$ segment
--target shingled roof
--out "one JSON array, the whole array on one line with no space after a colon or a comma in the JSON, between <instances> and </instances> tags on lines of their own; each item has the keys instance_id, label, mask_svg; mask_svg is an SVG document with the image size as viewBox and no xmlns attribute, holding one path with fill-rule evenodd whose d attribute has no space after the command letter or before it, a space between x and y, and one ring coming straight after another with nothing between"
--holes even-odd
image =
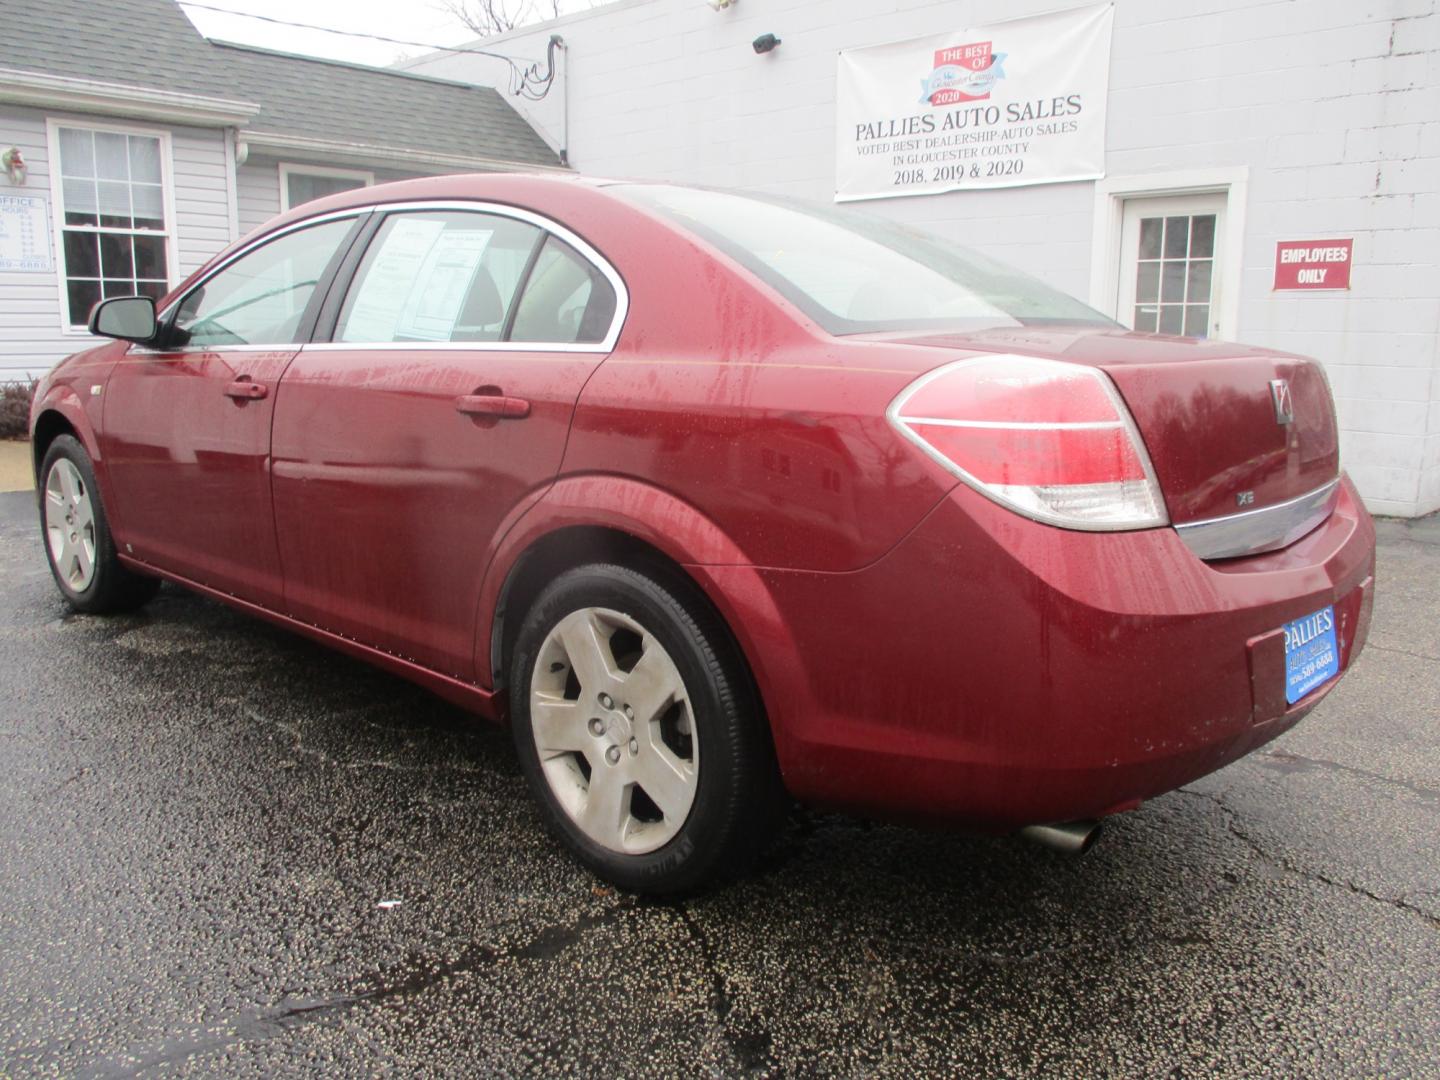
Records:
<instances>
[{"instance_id":1,"label":"shingled roof","mask_svg":"<svg viewBox=\"0 0 1440 1080\"><path fill-rule=\"evenodd\" d=\"M263 107L247 128L254 132L315 136L333 140L554 166L558 157L495 89L401 72L277 52L224 42L210 43L232 78L232 93Z\"/></svg>"},{"instance_id":2,"label":"shingled roof","mask_svg":"<svg viewBox=\"0 0 1440 1080\"><path fill-rule=\"evenodd\" d=\"M258 103L261 111L246 123L243 136L260 142L268 134L469 159L484 159L528 165L558 166L558 156L495 89L378 68L301 56L204 39L173 0L5 0L5 45L0 67L112 84Z\"/></svg>"},{"instance_id":3,"label":"shingled roof","mask_svg":"<svg viewBox=\"0 0 1440 1080\"><path fill-rule=\"evenodd\" d=\"M230 98L236 96L214 58L214 51L173 0L4 0L3 51L0 66L114 84Z\"/></svg>"}]
</instances>

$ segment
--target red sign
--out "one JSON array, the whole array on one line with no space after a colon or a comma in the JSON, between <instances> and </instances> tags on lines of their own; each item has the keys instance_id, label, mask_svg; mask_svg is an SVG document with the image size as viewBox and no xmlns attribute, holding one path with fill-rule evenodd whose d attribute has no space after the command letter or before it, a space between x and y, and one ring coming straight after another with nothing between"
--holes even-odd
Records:
<instances>
[{"instance_id":1,"label":"red sign","mask_svg":"<svg viewBox=\"0 0 1440 1080\"><path fill-rule=\"evenodd\" d=\"M934 65L936 73L952 67L975 73L983 72L992 65L992 42L986 41L937 50L934 54ZM930 104L936 107L966 101L973 101L989 99L988 84L980 94L970 94L960 87L973 88L971 77L952 80L959 82L959 86L935 89L929 97Z\"/></svg>"},{"instance_id":2,"label":"red sign","mask_svg":"<svg viewBox=\"0 0 1440 1080\"><path fill-rule=\"evenodd\" d=\"M1312 241L1277 241L1273 290L1349 289L1354 239Z\"/></svg>"}]
</instances>

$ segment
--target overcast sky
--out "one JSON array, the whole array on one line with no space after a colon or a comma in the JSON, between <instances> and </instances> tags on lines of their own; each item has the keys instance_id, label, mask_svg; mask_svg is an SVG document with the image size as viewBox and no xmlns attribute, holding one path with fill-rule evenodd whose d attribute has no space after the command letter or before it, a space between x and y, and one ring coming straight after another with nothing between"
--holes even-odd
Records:
<instances>
[{"instance_id":1,"label":"overcast sky","mask_svg":"<svg viewBox=\"0 0 1440 1080\"><path fill-rule=\"evenodd\" d=\"M310 0L202 0L209 6L232 9L250 16L263 16L354 32L442 45L466 44L476 36L438 0ZM280 50L383 66L426 52L424 48L295 28L254 18L206 10L181 3L182 8L204 36ZM591 0L561 0L562 13L595 6Z\"/></svg>"}]
</instances>

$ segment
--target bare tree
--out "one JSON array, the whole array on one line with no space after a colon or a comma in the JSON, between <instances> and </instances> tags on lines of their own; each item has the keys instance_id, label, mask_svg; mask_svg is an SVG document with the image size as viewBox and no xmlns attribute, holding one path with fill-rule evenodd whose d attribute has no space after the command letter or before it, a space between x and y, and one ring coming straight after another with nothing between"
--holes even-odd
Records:
<instances>
[{"instance_id":1,"label":"bare tree","mask_svg":"<svg viewBox=\"0 0 1440 1080\"><path fill-rule=\"evenodd\" d=\"M505 32L523 24L560 17L562 0L446 0L444 7L474 32L483 37Z\"/></svg>"}]
</instances>

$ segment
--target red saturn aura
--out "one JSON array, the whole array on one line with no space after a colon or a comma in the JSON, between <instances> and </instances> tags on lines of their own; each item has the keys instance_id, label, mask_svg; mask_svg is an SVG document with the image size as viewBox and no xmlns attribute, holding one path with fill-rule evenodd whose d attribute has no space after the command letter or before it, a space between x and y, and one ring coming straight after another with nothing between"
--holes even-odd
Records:
<instances>
[{"instance_id":1,"label":"red saturn aura","mask_svg":"<svg viewBox=\"0 0 1440 1080\"><path fill-rule=\"evenodd\" d=\"M168 579L380 665L512 729L520 763L551 825L582 863L626 889L676 892L738 869L763 846L786 800L1085 848L1101 820L1221 767L1289 729L1331 690L1364 644L1373 599L1374 527L1339 462L1332 394L1317 362L1269 350L1130 332L1069 297L986 258L876 219L762 197L675 186L497 175L417 180L348 192L288 212L224 252L163 299L112 297L94 307L90 329L114 340L65 360L40 385L31 416L41 519L57 584L74 609L95 613L133 609Z\"/></svg>"}]
</instances>

